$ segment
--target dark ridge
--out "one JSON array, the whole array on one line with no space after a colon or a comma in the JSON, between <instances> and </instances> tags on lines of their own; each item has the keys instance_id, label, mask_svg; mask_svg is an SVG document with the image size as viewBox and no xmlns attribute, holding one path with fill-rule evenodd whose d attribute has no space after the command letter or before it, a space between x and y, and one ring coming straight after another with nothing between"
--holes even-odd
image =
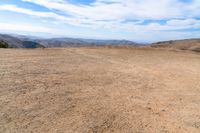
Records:
<instances>
[{"instance_id":1,"label":"dark ridge","mask_svg":"<svg viewBox=\"0 0 200 133\"><path fill-rule=\"evenodd\" d=\"M23 44L24 48L46 48L44 46L38 43L31 41L23 41Z\"/></svg>"}]
</instances>

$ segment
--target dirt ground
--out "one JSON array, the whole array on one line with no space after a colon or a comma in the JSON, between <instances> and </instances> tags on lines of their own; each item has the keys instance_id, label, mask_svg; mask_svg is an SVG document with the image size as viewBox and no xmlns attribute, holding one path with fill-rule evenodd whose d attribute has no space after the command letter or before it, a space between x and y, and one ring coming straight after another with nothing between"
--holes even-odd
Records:
<instances>
[{"instance_id":1,"label":"dirt ground","mask_svg":"<svg viewBox=\"0 0 200 133\"><path fill-rule=\"evenodd\" d=\"M0 132L3 133L100 133L195 133L200 133L200 54L193 52L164 50L143 48L102 48L77 48L43 49L27 50L29 49L0 49Z\"/></svg>"}]
</instances>

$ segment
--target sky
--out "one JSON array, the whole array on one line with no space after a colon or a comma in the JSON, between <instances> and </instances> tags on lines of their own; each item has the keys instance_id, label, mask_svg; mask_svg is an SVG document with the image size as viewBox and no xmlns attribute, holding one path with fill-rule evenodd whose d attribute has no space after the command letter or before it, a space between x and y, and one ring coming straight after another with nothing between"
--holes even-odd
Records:
<instances>
[{"instance_id":1,"label":"sky","mask_svg":"<svg viewBox=\"0 0 200 133\"><path fill-rule=\"evenodd\" d=\"M0 0L0 33L7 33L46 37L69 37L80 38L103 39L124 39L139 42L154 42L159 41L181 39L196 38L200 38L200 0L128 0Z\"/></svg>"}]
</instances>

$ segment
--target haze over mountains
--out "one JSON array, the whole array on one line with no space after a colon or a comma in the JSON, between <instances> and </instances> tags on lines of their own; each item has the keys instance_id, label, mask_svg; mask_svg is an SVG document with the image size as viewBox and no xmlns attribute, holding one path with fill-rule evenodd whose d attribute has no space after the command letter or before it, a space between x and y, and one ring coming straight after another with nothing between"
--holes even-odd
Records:
<instances>
[{"instance_id":1,"label":"haze over mountains","mask_svg":"<svg viewBox=\"0 0 200 133\"><path fill-rule=\"evenodd\" d=\"M0 41L5 42L8 44L8 48L46 48L65 47L85 46L109 46L107 45L116 46L135 46L139 47L140 46L144 46L144 44L138 43L132 41L126 40L99 40L91 39L71 38L66 37L60 38L52 38L46 39L32 36L28 36L11 34L10 35L6 34L0 34ZM184 40L174 40L158 42L146 44L145 47L158 48L176 49L181 50L189 50L193 51L198 52L200 51L200 39L186 39Z\"/></svg>"},{"instance_id":2,"label":"haze over mountains","mask_svg":"<svg viewBox=\"0 0 200 133\"><path fill-rule=\"evenodd\" d=\"M109 45L128 45L135 46L139 45L138 43L126 40L100 40L90 39L72 38L55 38L45 39L37 37L27 36L18 35L14 35L0 34L0 40L7 42L9 46L9 48L41 48L45 47L47 48L52 47L60 47L79 46L90 46Z\"/></svg>"},{"instance_id":3,"label":"haze over mountains","mask_svg":"<svg viewBox=\"0 0 200 133\"><path fill-rule=\"evenodd\" d=\"M0 34L0 40L5 42L7 43L9 48L44 48L44 46L34 41L28 40L21 39L13 36L4 34Z\"/></svg>"}]
</instances>

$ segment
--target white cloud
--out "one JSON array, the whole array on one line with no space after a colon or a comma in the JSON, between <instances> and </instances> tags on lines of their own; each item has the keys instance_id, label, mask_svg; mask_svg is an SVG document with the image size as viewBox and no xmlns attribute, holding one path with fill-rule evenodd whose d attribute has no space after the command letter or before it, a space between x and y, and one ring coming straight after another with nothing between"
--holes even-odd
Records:
<instances>
[{"instance_id":1,"label":"white cloud","mask_svg":"<svg viewBox=\"0 0 200 133\"><path fill-rule=\"evenodd\" d=\"M102 0L98 0L95 2L89 5L75 5L70 3L63 0L22 0L22 1L35 3L36 4L41 5L50 9L54 9L65 12L66 14L70 14L77 17L77 16L81 18L86 18L94 20L107 20L122 19L126 18L137 19L162 19L181 18L199 16L200 14L199 10L200 6L200 0L194 0L194 1L190 3L186 3L182 2L179 0L162 0L158 1L152 0L113 0L109 1L110 3L108 4L108 1Z\"/></svg>"},{"instance_id":2,"label":"white cloud","mask_svg":"<svg viewBox=\"0 0 200 133\"><path fill-rule=\"evenodd\" d=\"M0 30L15 31L19 31L34 32L47 33L51 33L60 32L55 29L47 27L39 26L37 26L29 24L25 24L9 23L1 23L0 21Z\"/></svg>"},{"instance_id":3,"label":"white cloud","mask_svg":"<svg viewBox=\"0 0 200 133\"><path fill-rule=\"evenodd\" d=\"M67 20L67 18L63 16L61 16L51 12L43 12L33 11L29 9L21 8L20 8L15 5L0 5L0 10L11 11L19 13L21 13L33 16L42 17L48 18L52 18L60 20Z\"/></svg>"},{"instance_id":4,"label":"white cloud","mask_svg":"<svg viewBox=\"0 0 200 133\"><path fill-rule=\"evenodd\" d=\"M185 19L183 20L173 19L168 21L164 24L155 23L151 23L146 25L135 25L135 29L139 30L148 31L164 31L177 30L192 29L200 29L200 20L192 19Z\"/></svg>"},{"instance_id":5,"label":"white cloud","mask_svg":"<svg viewBox=\"0 0 200 133\"><path fill-rule=\"evenodd\" d=\"M65 14L71 15L70 17L63 19L66 22L73 25L88 27L98 27L109 28L126 29L130 31L149 30L174 30L184 28L195 28L195 27L199 28L199 21L189 18L198 17L200 14L199 10L200 8L200 0L194 0L189 3L185 2L181 2L180 0L163 0L159 1L151 0L109 0L109 4L107 0L96 0L95 2L88 5L75 5L63 0L23 0L21 1L34 3L45 7L50 9L54 9L62 12ZM152 23L145 25L139 25L138 23L144 20L158 20L166 19L170 20L164 25L157 23ZM134 22L122 22L127 20L137 20Z\"/></svg>"},{"instance_id":6,"label":"white cloud","mask_svg":"<svg viewBox=\"0 0 200 133\"><path fill-rule=\"evenodd\" d=\"M50 9L48 12L36 11L30 9L22 8L18 6L14 5L0 5L0 10L10 11L43 18L51 18L53 23L61 23L90 28L100 28L112 30L123 31L131 32L131 34L138 34L144 36L149 33L158 35L162 33L162 34L167 36L170 30L170 34L173 35L172 32L177 33L173 30L179 30L196 28L200 29L200 20L195 18L200 16L200 11L199 13L200 5L200 0L192 0L188 3L189 2L181 2L181 0L159 0L161 1L150 0L97 0L94 2L87 5L73 4L66 0L20 0L26 2L30 2ZM39 30L43 32L52 32L61 34L64 33L63 30L58 30L40 27L34 27L31 25L23 25L28 27L27 28L35 32ZM4 26L8 29L20 29L19 25L15 26L14 24L5 25L0 24L0 30ZM166 21L165 23L161 23L153 20L162 20ZM150 20L154 21L143 24L143 22ZM181 35L186 35L182 33L177 34ZM59 11L62 14L58 14ZM24 29L27 27L22 28Z\"/></svg>"},{"instance_id":7,"label":"white cloud","mask_svg":"<svg viewBox=\"0 0 200 133\"><path fill-rule=\"evenodd\" d=\"M38 17L47 18L52 18L59 21L59 22L66 23L73 25L87 27L93 28L100 27L112 29L112 28L117 29L132 31L149 31L154 30L152 31L167 30L174 30L190 28L200 28L200 20L192 19L185 19L181 20L177 19L172 19L166 22L166 24L160 25L162 24L156 23L151 23L144 25L140 25L140 23L144 21L140 20L142 21L124 22L122 21L126 21L126 18L113 20L104 20L100 21L99 19L97 22L97 20L82 18L76 17L78 16L70 17L62 16L52 12L41 12L35 11L28 9L20 8L14 5L0 5L0 10L4 10L16 12L34 16ZM100 1L103 2L103 0ZM112 0L115 1L117 0Z\"/></svg>"}]
</instances>

